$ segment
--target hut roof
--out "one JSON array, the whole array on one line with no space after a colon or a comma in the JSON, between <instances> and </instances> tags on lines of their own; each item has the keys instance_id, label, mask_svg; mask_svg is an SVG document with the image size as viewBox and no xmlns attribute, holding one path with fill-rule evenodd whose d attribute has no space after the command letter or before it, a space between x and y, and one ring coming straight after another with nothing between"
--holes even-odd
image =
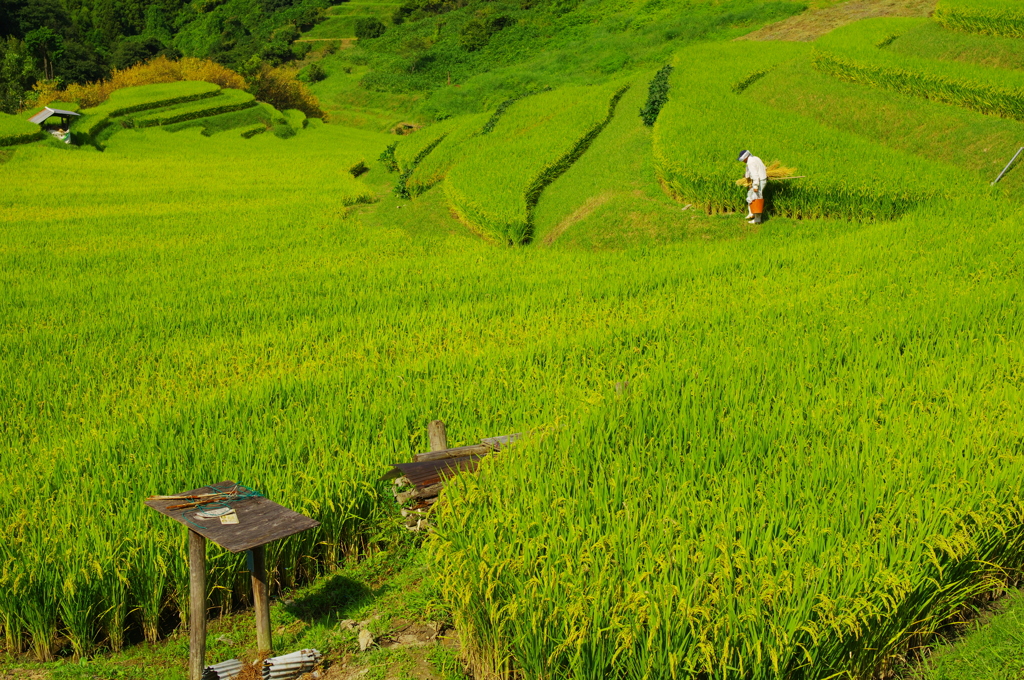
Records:
<instances>
[{"instance_id":1,"label":"hut roof","mask_svg":"<svg viewBox=\"0 0 1024 680\"><path fill-rule=\"evenodd\" d=\"M41 124L49 118L55 115L65 117L76 116L80 116L81 114L74 112L46 107L41 112L33 116L28 121L35 124Z\"/></svg>"}]
</instances>

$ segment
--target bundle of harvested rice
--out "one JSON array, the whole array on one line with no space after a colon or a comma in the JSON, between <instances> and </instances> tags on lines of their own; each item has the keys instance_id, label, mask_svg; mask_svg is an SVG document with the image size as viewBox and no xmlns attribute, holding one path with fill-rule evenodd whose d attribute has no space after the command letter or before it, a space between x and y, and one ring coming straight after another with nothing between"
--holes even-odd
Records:
<instances>
[{"instance_id":1,"label":"bundle of harvested rice","mask_svg":"<svg viewBox=\"0 0 1024 680\"><path fill-rule=\"evenodd\" d=\"M774 160L766 168L767 175L769 180L776 180L793 178L798 169L783 166L780 161ZM736 185L744 187L749 187L751 182L749 178L736 179Z\"/></svg>"}]
</instances>

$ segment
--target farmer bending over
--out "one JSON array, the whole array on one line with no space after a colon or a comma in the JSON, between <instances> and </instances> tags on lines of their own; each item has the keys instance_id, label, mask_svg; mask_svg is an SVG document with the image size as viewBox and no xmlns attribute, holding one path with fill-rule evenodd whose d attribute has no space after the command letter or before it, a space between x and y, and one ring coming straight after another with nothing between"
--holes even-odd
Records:
<instances>
[{"instance_id":1,"label":"farmer bending over","mask_svg":"<svg viewBox=\"0 0 1024 680\"><path fill-rule=\"evenodd\" d=\"M747 196L748 210L747 221L752 224L761 224L764 203L763 192L768 180L765 165L761 159L751 154L750 150L743 150L739 156L738 160L746 164L745 178L751 180Z\"/></svg>"}]
</instances>

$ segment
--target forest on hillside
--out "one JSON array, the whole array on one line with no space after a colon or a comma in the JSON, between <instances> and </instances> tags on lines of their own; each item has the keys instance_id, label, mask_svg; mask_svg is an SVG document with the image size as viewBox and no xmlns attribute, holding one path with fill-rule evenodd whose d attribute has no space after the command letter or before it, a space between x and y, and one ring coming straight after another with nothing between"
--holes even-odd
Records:
<instances>
[{"instance_id":1,"label":"forest on hillside","mask_svg":"<svg viewBox=\"0 0 1024 680\"><path fill-rule=\"evenodd\" d=\"M112 69L122 69L163 54L172 58L183 56L208 58L237 70L256 61L275 66L301 53L294 43L301 31L314 25L327 5L327 0L191 0L0 0L0 110L11 113L25 107L26 95L39 80L58 80L63 84L90 82L108 77Z\"/></svg>"},{"instance_id":2,"label":"forest on hillside","mask_svg":"<svg viewBox=\"0 0 1024 680\"><path fill-rule=\"evenodd\" d=\"M381 4L387 13L356 26L357 45L344 60L343 68L364 65L371 71L359 83L364 90L397 93L421 93L504 66L522 65L548 53L555 62L533 65L499 88L501 98L561 81L538 75L537 71L591 74L599 79L624 69L662 63L677 42L706 38L737 27L750 26L803 11L807 4L790 0L722 0L711 5L687 0L632 0L626 3L597 0L409 0ZM63 86L108 78L114 69L123 69L159 56L208 58L248 77L266 66L300 63L317 43L299 40L304 33L331 16L339 3L321 0L0 0L0 111L13 113L33 106L33 87L42 80ZM565 61L581 41L590 45L595 64L585 67ZM432 117L448 116L466 106L457 105L430 112Z\"/></svg>"}]
</instances>

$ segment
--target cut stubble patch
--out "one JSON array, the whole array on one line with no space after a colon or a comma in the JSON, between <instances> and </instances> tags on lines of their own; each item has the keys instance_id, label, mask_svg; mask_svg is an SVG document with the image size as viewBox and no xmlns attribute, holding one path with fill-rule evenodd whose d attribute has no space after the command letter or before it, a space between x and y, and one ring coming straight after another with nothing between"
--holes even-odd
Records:
<instances>
[{"instance_id":1,"label":"cut stubble patch","mask_svg":"<svg viewBox=\"0 0 1024 680\"><path fill-rule=\"evenodd\" d=\"M929 16L935 10L936 0L851 0L847 2L797 15L737 38L737 40L768 41L772 40L809 42L839 27L864 19L886 16L919 17Z\"/></svg>"},{"instance_id":2,"label":"cut stubble patch","mask_svg":"<svg viewBox=\"0 0 1024 680\"><path fill-rule=\"evenodd\" d=\"M591 197L571 214L560 222L556 227L543 238L544 245L551 245L567 230L572 226L588 217L599 208L611 200L616 196L616 192L607 192Z\"/></svg>"}]
</instances>

